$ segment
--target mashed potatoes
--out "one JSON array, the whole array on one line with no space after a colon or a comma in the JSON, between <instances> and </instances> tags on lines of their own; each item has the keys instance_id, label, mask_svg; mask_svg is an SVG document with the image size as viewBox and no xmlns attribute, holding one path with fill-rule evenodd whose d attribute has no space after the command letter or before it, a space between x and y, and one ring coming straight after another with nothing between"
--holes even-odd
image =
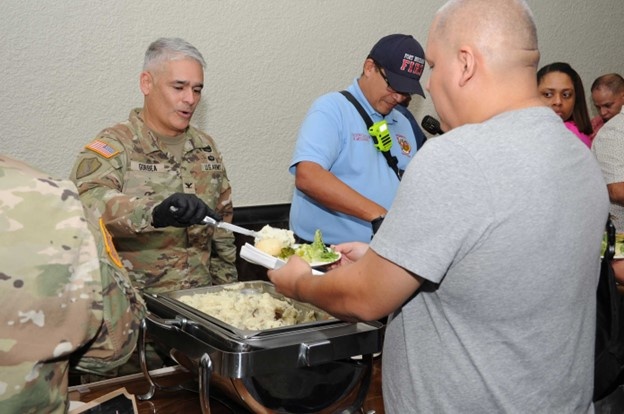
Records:
<instances>
[{"instance_id":1,"label":"mashed potatoes","mask_svg":"<svg viewBox=\"0 0 624 414\"><path fill-rule=\"evenodd\" d=\"M255 243L255 247L260 250L272 256L279 256L283 247L283 243L277 239L262 239Z\"/></svg>"},{"instance_id":2,"label":"mashed potatoes","mask_svg":"<svg viewBox=\"0 0 624 414\"><path fill-rule=\"evenodd\" d=\"M295 242L294 235L291 230L275 228L267 225L257 232L259 234L255 239L255 247L264 252L273 256L278 256L283 248L292 247Z\"/></svg>"},{"instance_id":3,"label":"mashed potatoes","mask_svg":"<svg viewBox=\"0 0 624 414\"><path fill-rule=\"evenodd\" d=\"M276 298L268 293L246 293L237 289L225 290L220 291L182 296L178 300L211 316L239 329L254 330L262 330L308 322L316 320L314 311L303 311L294 307L290 301Z\"/></svg>"}]
</instances>

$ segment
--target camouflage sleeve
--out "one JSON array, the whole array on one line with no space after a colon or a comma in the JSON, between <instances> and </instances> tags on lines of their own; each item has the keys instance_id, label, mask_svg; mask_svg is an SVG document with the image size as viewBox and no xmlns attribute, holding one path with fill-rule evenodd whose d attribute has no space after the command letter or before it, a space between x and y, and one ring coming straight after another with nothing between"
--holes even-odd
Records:
<instances>
[{"instance_id":1,"label":"camouflage sleeve","mask_svg":"<svg viewBox=\"0 0 624 414\"><path fill-rule=\"evenodd\" d=\"M132 235L141 232L156 231L151 224L153 208L157 201L148 196L142 197L130 196L123 193L124 183L124 175L127 169L127 154L123 145L109 132L105 131L82 150L77 159L70 175L71 180L76 184L82 201L86 208L94 213L95 217L103 217L108 230L115 236Z\"/></svg>"},{"instance_id":2,"label":"camouflage sleeve","mask_svg":"<svg viewBox=\"0 0 624 414\"><path fill-rule=\"evenodd\" d=\"M55 180L16 161L0 156L0 266L0 301L3 309L0 316L0 412L63 412L66 402L69 356L92 339L101 327L102 315L101 282L95 242L85 223L83 208L73 183L63 180Z\"/></svg>"},{"instance_id":3,"label":"camouflage sleeve","mask_svg":"<svg viewBox=\"0 0 624 414\"><path fill-rule=\"evenodd\" d=\"M146 306L138 291L132 286L127 272L123 266L113 244L112 239L104 224L102 219L95 223L90 223L90 228L96 239L100 261L103 297L103 326L95 340L77 362L76 369L82 372L100 374L113 369L125 363L132 354L137 343L140 320L145 316Z\"/></svg>"},{"instance_id":4,"label":"camouflage sleeve","mask_svg":"<svg viewBox=\"0 0 624 414\"><path fill-rule=\"evenodd\" d=\"M238 278L236 267L237 251L235 243L235 237L232 232L216 228L212 240L212 250L209 269L214 284L222 284L236 282ZM233 207L231 199L231 188L228 181L225 190L221 194L217 206L217 210L223 217L225 221L232 222L233 214Z\"/></svg>"}]
</instances>

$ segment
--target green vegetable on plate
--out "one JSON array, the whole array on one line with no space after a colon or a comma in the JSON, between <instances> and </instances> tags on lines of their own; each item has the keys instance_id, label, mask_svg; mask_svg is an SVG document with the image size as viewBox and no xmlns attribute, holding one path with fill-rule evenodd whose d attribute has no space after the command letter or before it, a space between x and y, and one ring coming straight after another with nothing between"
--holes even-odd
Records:
<instances>
[{"instance_id":1,"label":"green vegetable on plate","mask_svg":"<svg viewBox=\"0 0 624 414\"><path fill-rule=\"evenodd\" d=\"M337 260L339 257L338 253L329 248L324 244L321 231L318 228L315 232L314 241L310 244L302 244L295 247L287 247L282 249L278 258L285 259L295 254L301 257L309 263L329 263Z\"/></svg>"}]
</instances>

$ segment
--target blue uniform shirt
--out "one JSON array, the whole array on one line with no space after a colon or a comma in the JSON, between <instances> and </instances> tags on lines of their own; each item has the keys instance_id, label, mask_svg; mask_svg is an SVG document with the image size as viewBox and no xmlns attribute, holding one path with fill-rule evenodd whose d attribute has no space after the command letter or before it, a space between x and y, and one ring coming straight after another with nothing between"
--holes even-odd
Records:
<instances>
[{"instance_id":1,"label":"blue uniform shirt","mask_svg":"<svg viewBox=\"0 0 624 414\"><path fill-rule=\"evenodd\" d=\"M424 144L426 140L426 137L420 128L414 116L409 109L400 105L396 105L395 109L403 114L409 121L412 126L413 132L414 132L417 146L417 149L420 149Z\"/></svg>"},{"instance_id":2,"label":"blue uniform shirt","mask_svg":"<svg viewBox=\"0 0 624 414\"><path fill-rule=\"evenodd\" d=\"M297 162L306 161L315 162L362 195L389 209L399 184L399 180L380 151L375 148L364 121L354 106L340 92L332 92L318 98L307 113L300 130L289 171L295 175ZM327 209L295 188L290 213L290 228L300 237L307 240L313 240L315 229L321 229L326 244L336 244L349 241L369 242L372 235L371 224L367 221ZM416 153L417 147L411 124L405 116L394 109L385 116L393 142L390 153L398 158L398 167L403 170ZM356 80L347 89L360 103L375 123L385 118L375 111L366 99Z\"/></svg>"}]
</instances>

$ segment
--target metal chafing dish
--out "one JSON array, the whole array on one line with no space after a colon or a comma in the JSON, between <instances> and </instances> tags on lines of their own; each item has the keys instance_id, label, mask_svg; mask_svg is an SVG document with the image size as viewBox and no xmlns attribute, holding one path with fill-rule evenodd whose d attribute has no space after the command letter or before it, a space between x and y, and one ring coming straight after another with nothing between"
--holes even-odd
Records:
<instances>
[{"instance_id":1,"label":"metal chafing dish","mask_svg":"<svg viewBox=\"0 0 624 414\"><path fill-rule=\"evenodd\" d=\"M145 299L150 312L141 325L139 351L143 372L151 386L149 392L139 398L149 400L157 389L167 389L156 384L150 376L145 359L147 336L183 366L198 375L199 396L203 413L210 413L209 401L211 385L256 413L353 413L360 410L369 387L372 371L372 355L382 349L384 325L378 322L352 323L341 321L308 304L292 301L294 306L303 310L314 310L317 321L258 331L239 329L185 304L177 299L184 295L216 292L229 286L220 285L159 294L146 294ZM243 292L266 292L277 298L283 298L268 281L243 282ZM361 354L361 359L351 359Z\"/></svg>"}]
</instances>

